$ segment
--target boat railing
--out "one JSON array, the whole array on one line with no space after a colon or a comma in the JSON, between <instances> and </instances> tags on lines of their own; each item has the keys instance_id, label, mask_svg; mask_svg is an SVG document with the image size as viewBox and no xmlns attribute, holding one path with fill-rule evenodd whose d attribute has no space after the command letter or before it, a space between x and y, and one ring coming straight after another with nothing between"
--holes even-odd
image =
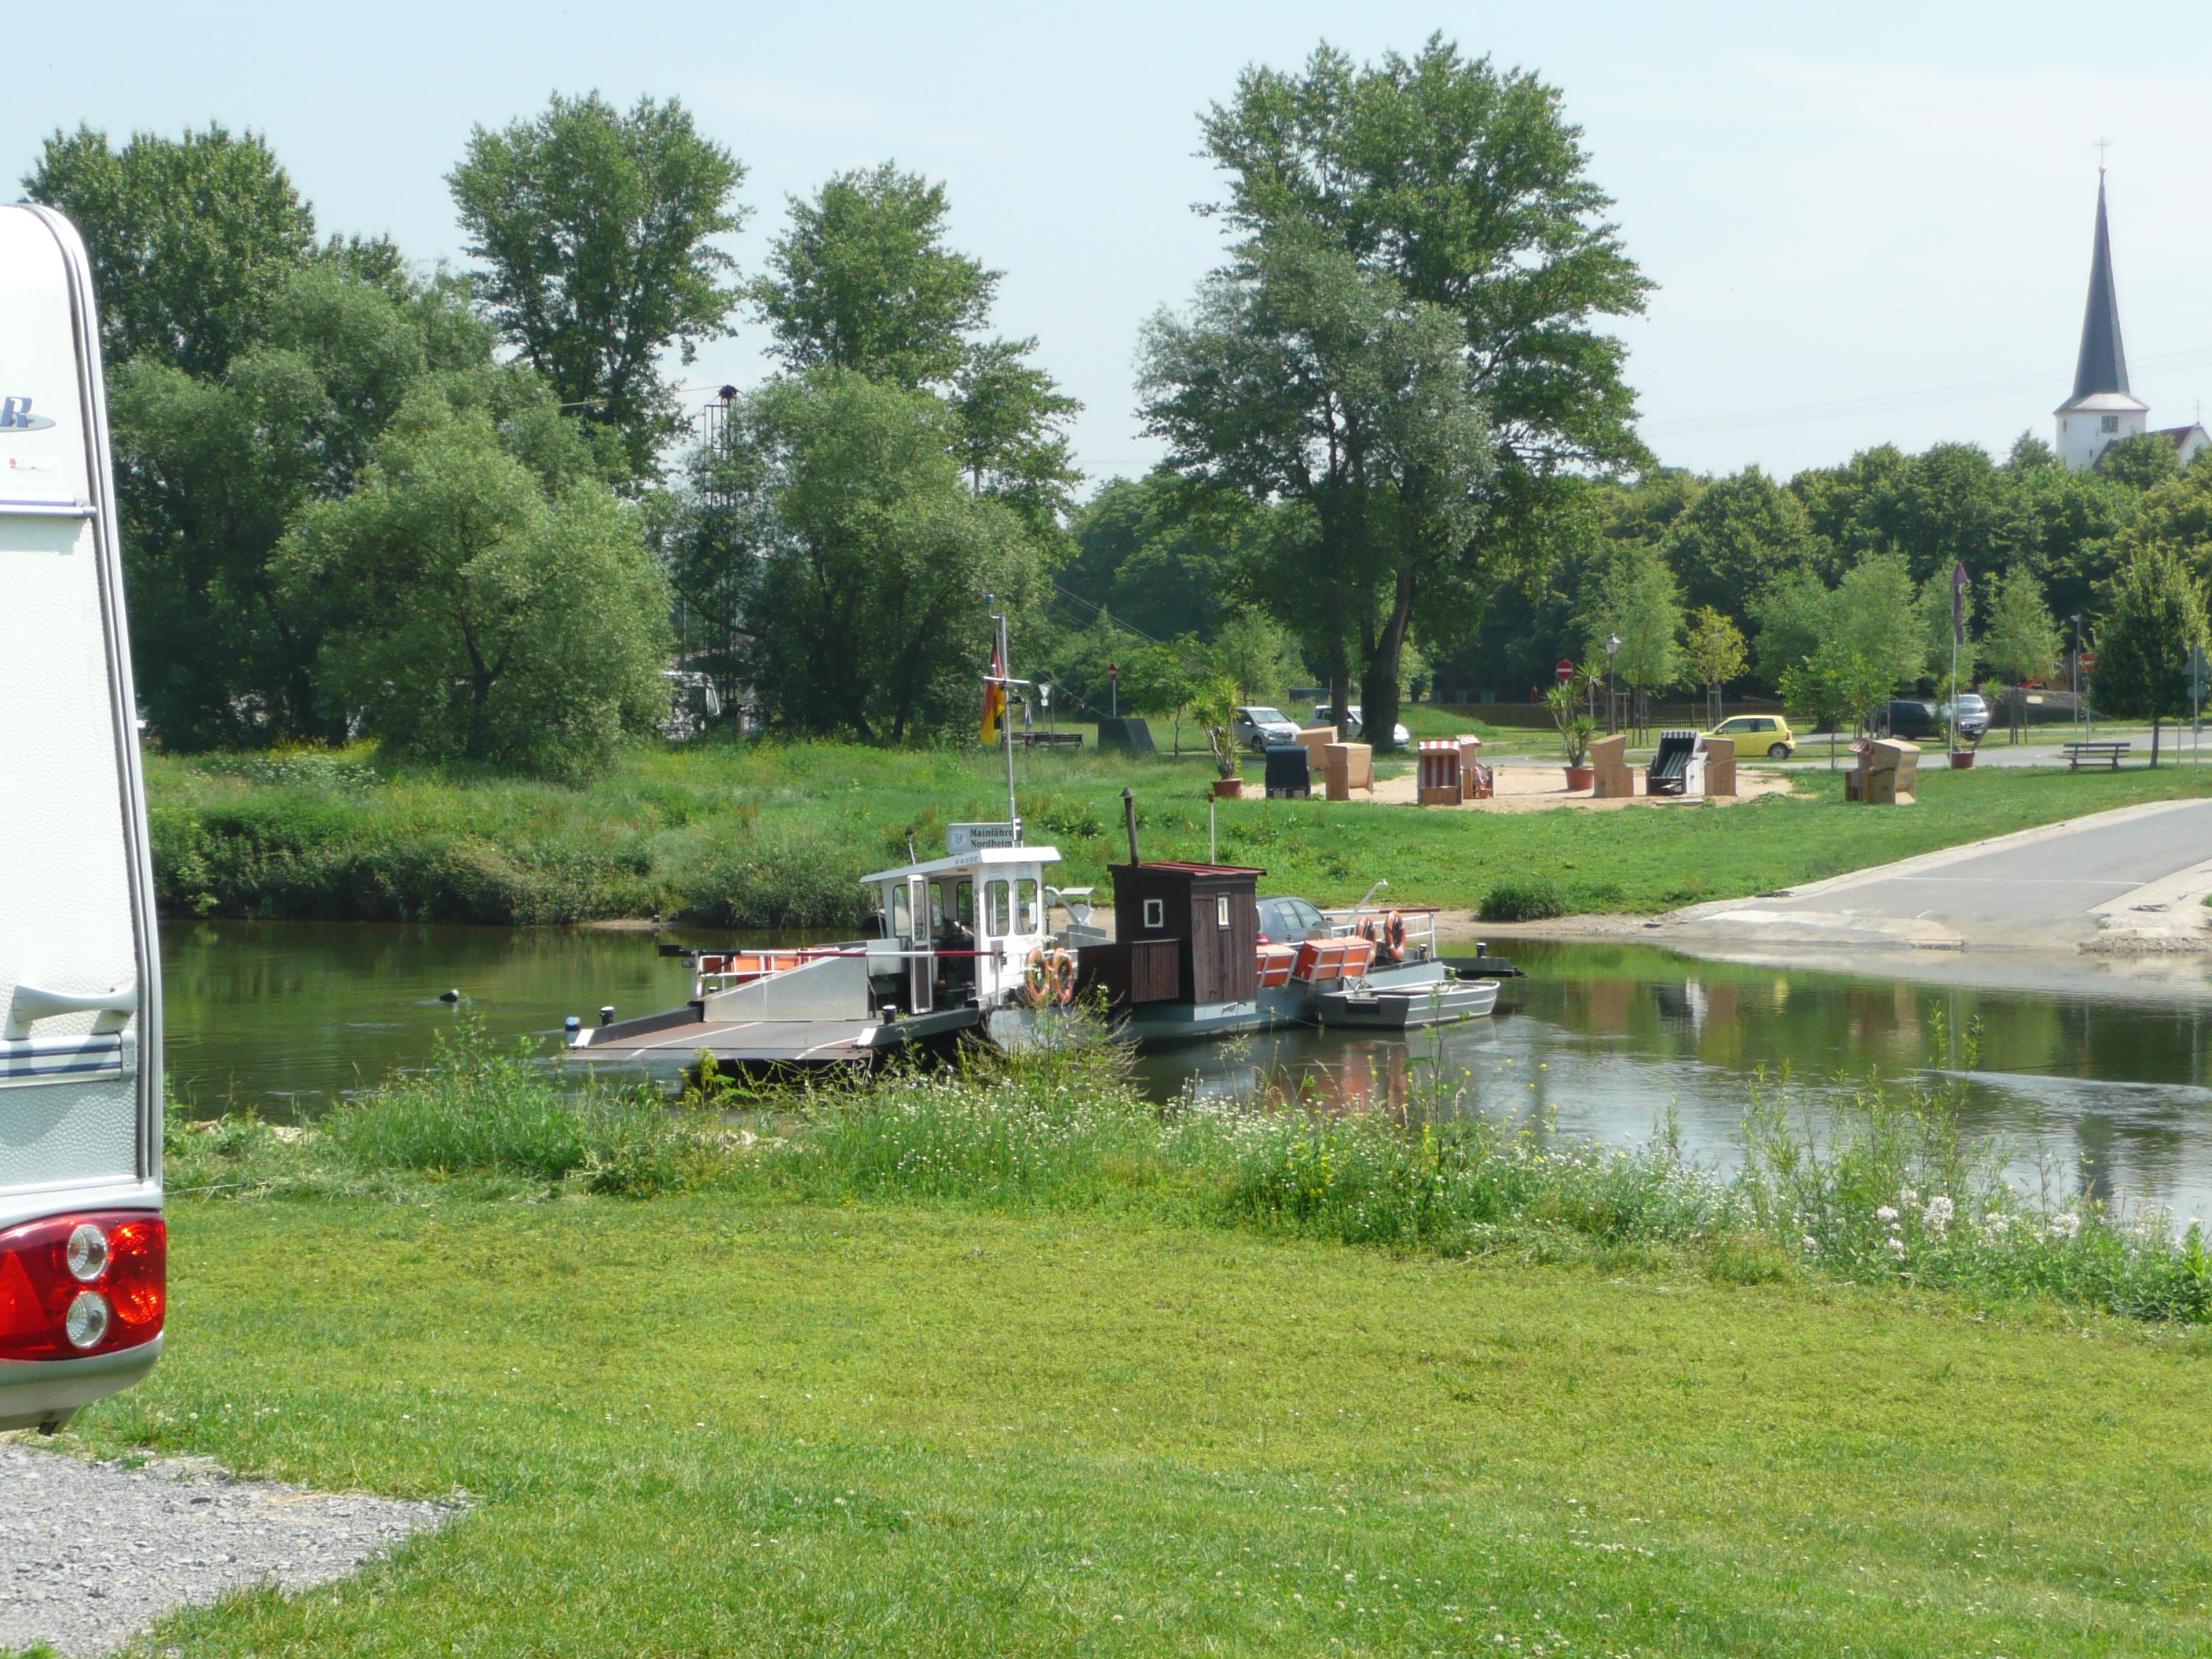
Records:
<instances>
[{"instance_id":1,"label":"boat railing","mask_svg":"<svg viewBox=\"0 0 2212 1659\"><path fill-rule=\"evenodd\" d=\"M1369 907L1322 911L1335 937L1372 937L1379 945L1386 943L1392 917L1395 917L1403 924L1404 938L1399 954L1408 959L1432 958L1437 953L1436 919L1439 912L1436 907Z\"/></svg>"},{"instance_id":2,"label":"boat railing","mask_svg":"<svg viewBox=\"0 0 2212 1659\"><path fill-rule=\"evenodd\" d=\"M950 949L897 940L871 940L848 944L699 952L694 958L694 999L702 999L714 993L758 981L820 961L847 957L865 957L884 965L878 972L902 972L912 961L933 959L988 959L1004 956L1004 949Z\"/></svg>"}]
</instances>

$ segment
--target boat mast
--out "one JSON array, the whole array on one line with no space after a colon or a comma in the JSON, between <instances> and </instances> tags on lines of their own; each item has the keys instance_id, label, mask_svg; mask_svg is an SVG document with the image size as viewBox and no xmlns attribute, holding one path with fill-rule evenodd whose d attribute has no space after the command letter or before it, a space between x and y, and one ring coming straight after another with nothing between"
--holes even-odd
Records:
<instances>
[{"instance_id":1,"label":"boat mast","mask_svg":"<svg viewBox=\"0 0 2212 1659\"><path fill-rule=\"evenodd\" d=\"M1021 828L1016 799L1013 736L1011 721L1011 693L1014 687L1029 685L1029 682L1014 678L1012 674L1007 617L1003 611L994 609L991 613L996 625L996 660L1000 672L992 678L1000 687L1005 698L1000 720L1006 757L1008 798L1008 820L1014 846L1022 845ZM995 606L995 596L986 596L989 603Z\"/></svg>"}]
</instances>

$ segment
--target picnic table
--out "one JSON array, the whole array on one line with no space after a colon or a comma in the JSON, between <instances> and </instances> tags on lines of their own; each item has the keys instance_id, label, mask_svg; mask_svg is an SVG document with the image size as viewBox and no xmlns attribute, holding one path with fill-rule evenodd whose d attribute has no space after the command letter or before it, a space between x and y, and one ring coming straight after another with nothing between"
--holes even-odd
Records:
<instances>
[{"instance_id":1,"label":"picnic table","mask_svg":"<svg viewBox=\"0 0 2212 1659\"><path fill-rule=\"evenodd\" d=\"M2118 770L2120 760L2130 750L2131 743L2126 739L2112 741L2070 742L2063 745L2063 751L2069 762L2069 770L2079 770L2084 759L2108 761L2112 769Z\"/></svg>"}]
</instances>

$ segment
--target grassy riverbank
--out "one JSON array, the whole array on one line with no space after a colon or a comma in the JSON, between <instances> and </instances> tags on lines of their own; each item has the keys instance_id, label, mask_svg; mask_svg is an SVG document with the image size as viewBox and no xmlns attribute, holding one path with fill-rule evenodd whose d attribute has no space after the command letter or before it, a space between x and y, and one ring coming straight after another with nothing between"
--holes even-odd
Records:
<instances>
[{"instance_id":1,"label":"grassy riverbank","mask_svg":"<svg viewBox=\"0 0 2212 1659\"><path fill-rule=\"evenodd\" d=\"M153 759L149 765L157 880L166 914L236 917L543 923L653 916L735 927L851 926L858 918L857 875L902 860L909 829L924 851L941 849L945 823L1004 816L1003 763L973 750L891 751L846 745L732 744L678 751L636 750L608 778L585 789L389 769L368 755ZM1256 800L1221 805L1218 855L1268 869L1262 890L1348 903L1383 875L1399 902L1474 909L1499 884L1548 880L1571 911L1656 912L1706 899L1743 896L2110 806L2212 791L2212 774L2178 769L2081 775L2006 770L1924 773L1919 805L1896 812L1845 806L1836 775L1801 774L1796 794L1724 808L1509 815ZM1019 799L1031 832L1061 849L1066 883L1105 885L1104 866L1123 852L1119 792L1135 790L1147 858L1206 856L1208 765L1196 759L1132 761L1088 752L1022 758Z\"/></svg>"},{"instance_id":2,"label":"grassy riverbank","mask_svg":"<svg viewBox=\"0 0 2212 1659\"><path fill-rule=\"evenodd\" d=\"M1099 1057L1077 1053L990 1078L893 1083L872 1097L784 1100L737 1135L718 1113L647 1118L614 1096L563 1105L533 1072L471 1055L340 1112L326 1135L283 1140L249 1123L180 1130L173 1158L174 1286L171 1347L149 1382L79 1419L81 1443L105 1453L191 1454L324 1486L468 1498L472 1512L341 1588L287 1599L266 1591L168 1620L155 1641L194 1653L985 1653L2051 1654L2212 1651L2212 1564L2202 1539L2212 1352L2200 1329L2101 1316L2065 1280L2026 1288L1958 1272L1986 1234L2006 1261L2077 1260L2103 1227L2024 1215L1994 1231L1969 1176L1943 1225L1927 1219L1953 1142L1917 1109L1864 1116L1852 1152L1765 1176L1770 1213L1653 1152L1610 1158L1468 1130L1422 1137L1377 1122L1161 1115L1127 1100Z\"/></svg>"}]
</instances>

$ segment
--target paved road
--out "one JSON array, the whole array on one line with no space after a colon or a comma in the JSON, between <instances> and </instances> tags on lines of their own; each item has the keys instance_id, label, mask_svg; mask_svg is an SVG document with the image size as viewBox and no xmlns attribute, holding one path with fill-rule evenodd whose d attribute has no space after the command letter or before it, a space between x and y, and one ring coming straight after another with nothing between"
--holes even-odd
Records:
<instances>
[{"instance_id":1,"label":"paved road","mask_svg":"<svg viewBox=\"0 0 2212 1659\"><path fill-rule=\"evenodd\" d=\"M2118 937L2154 950L2203 943L2212 916L2200 901L2212 888L2212 801L2199 800L2126 808L1793 889L1785 896L1705 905L1680 914L1664 930L1688 944L1718 941L1963 949L2076 949L2084 943L2112 944Z\"/></svg>"}]
</instances>

